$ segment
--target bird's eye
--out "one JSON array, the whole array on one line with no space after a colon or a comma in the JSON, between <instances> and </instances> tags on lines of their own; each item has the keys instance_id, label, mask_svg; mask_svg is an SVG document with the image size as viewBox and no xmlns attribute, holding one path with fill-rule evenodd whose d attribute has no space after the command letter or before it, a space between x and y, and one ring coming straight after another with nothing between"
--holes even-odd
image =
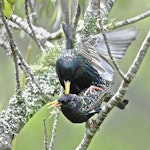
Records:
<instances>
[{"instance_id":1,"label":"bird's eye","mask_svg":"<svg viewBox=\"0 0 150 150\"><path fill-rule=\"evenodd\" d=\"M66 105L69 101L68 100L64 100L60 102Z\"/></svg>"}]
</instances>

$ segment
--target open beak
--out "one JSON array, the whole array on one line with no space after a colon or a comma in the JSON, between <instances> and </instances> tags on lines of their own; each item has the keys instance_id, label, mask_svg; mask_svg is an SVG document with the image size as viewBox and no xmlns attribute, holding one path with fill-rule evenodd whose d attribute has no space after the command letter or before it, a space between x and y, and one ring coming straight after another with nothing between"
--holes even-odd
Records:
<instances>
[{"instance_id":1,"label":"open beak","mask_svg":"<svg viewBox=\"0 0 150 150\"><path fill-rule=\"evenodd\" d=\"M59 100L54 100L56 101L49 102L48 105L49 107L48 108L58 107L61 106L61 103L57 101Z\"/></svg>"},{"instance_id":2,"label":"open beak","mask_svg":"<svg viewBox=\"0 0 150 150\"><path fill-rule=\"evenodd\" d=\"M65 80L65 93L66 95L70 93L70 88L71 82L67 80L66 82Z\"/></svg>"}]
</instances>

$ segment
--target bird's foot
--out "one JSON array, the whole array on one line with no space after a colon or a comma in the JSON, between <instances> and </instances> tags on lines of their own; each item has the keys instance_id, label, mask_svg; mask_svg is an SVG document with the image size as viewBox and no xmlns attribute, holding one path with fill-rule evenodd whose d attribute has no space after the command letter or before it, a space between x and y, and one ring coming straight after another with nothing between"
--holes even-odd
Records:
<instances>
[{"instance_id":1,"label":"bird's foot","mask_svg":"<svg viewBox=\"0 0 150 150\"><path fill-rule=\"evenodd\" d=\"M85 91L84 95L85 97L88 93L88 92L92 93L92 90L102 91L103 89L103 88L95 86L91 85L93 86L91 86Z\"/></svg>"}]
</instances>

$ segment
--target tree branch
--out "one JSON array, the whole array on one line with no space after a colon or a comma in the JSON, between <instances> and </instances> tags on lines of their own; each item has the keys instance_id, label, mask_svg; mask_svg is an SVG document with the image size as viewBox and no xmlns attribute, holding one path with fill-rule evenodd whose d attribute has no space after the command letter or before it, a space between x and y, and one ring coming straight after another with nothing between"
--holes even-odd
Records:
<instances>
[{"instance_id":1,"label":"tree branch","mask_svg":"<svg viewBox=\"0 0 150 150\"><path fill-rule=\"evenodd\" d=\"M62 31L61 29L54 33L50 33L41 27L39 27L32 25L32 27L37 38L37 39L42 46L43 48L48 49L52 48L54 45L47 40L54 40L62 37ZM11 21L15 23L25 32L32 38L34 39L31 29L29 27L28 23L18 16L16 15L12 15L10 19Z\"/></svg>"},{"instance_id":2,"label":"tree branch","mask_svg":"<svg viewBox=\"0 0 150 150\"><path fill-rule=\"evenodd\" d=\"M7 34L6 30L4 26L1 26L0 29L0 46L2 46L6 52L8 54L6 55L11 55L12 52L11 49L8 38L7 39Z\"/></svg>"},{"instance_id":3,"label":"tree branch","mask_svg":"<svg viewBox=\"0 0 150 150\"><path fill-rule=\"evenodd\" d=\"M114 59L111 53L111 52L108 42L105 32L103 25L102 19L101 15L100 10L101 7L99 7L98 11L99 9L98 13L99 19L99 22L100 26L102 35L104 39L105 44L107 48L109 56L112 61L113 65L115 66L115 70L116 69L118 73L122 78L123 79L125 80L125 76L123 72L119 67L117 63ZM101 0L98 0L99 4L98 2L98 6L100 6L101 6L101 2L100 4Z\"/></svg>"},{"instance_id":4,"label":"tree branch","mask_svg":"<svg viewBox=\"0 0 150 150\"><path fill-rule=\"evenodd\" d=\"M14 41L13 36L9 28L6 20L4 14L2 7L2 3L0 1L0 12L2 16L2 20L4 24L6 30L9 38L9 43L11 50L13 58L13 59L15 66L15 70L16 84L16 88L17 94L19 94L21 90L20 83L19 73L18 62L18 58L16 52L16 43Z\"/></svg>"},{"instance_id":5,"label":"tree branch","mask_svg":"<svg viewBox=\"0 0 150 150\"><path fill-rule=\"evenodd\" d=\"M98 4L99 6L99 1L97 0L89 0L89 1L85 14L84 18L85 20L90 18L92 17L97 18L98 10L99 12L99 8ZM101 17L103 18L107 18L108 15L114 4L116 0L101 0L100 11Z\"/></svg>"},{"instance_id":6,"label":"tree branch","mask_svg":"<svg viewBox=\"0 0 150 150\"><path fill-rule=\"evenodd\" d=\"M31 81L29 77L28 77L26 81L26 85L20 96L16 98L16 94L9 100L9 104L7 106L0 114L0 149L3 150L10 150L12 149L11 144L14 137L14 136L18 134L23 127L28 121L44 104L50 100L46 99L44 95L40 93L36 85L32 82ZM60 89L60 85L55 72L55 68L51 66L40 66L33 72L36 74L35 78L37 79L40 84L40 86L44 92L48 95L53 96L56 92L56 95L59 91L57 90ZM21 102L17 102L17 98L21 98Z\"/></svg>"},{"instance_id":7,"label":"tree branch","mask_svg":"<svg viewBox=\"0 0 150 150\"><path fill-rule=\"evenodd\" d=\"M25 0L25 10L27 21L27 22L32 33L32 35L34 39L34 40L42 51L44 51L41 49L43 49L40 43L37 38L32 26L29 13L28 7L30 3L28 0Z\"/></svg>"},{"instance_id":8,"label":"tree branch","mask_svg":"<svg viewBox=\"0 0 150 150\"><path fill-rule=\"evenodd\" d=\"M117 28L127 25L132 24L136 22L141 20L150 16L150 11L147 11L143 13L132 18L126 19L128 20L119 21L113 24L113 28Z\"/></svg>"},{"instance_id":9,"label":"tree branch","mask_svg":"<svg viewBox=\"0 0 150 150\"><path fill-rule=\"evenodd\" d=\"M76 12L75 16L74 16L72 24L73 28L73 29L72 33L73 31L72 35L73 33L72 38L73 39L75 39L76 32L79 20L81 12L81 9L78 1L77 0ZM74 40L74 41L75 41L76 40Z\"/></svg>"},{"instance_id":10,"label":"tree branch","mask_svg":"<svg viewBox=\"0 0 150 150\"><path fill-rule=\"evenodd\" d=\"M87 128L83 138L81 142L77 148L75 149L78 150L86 150L88 147L92 139L96 133L102 123L109 113L114 107L115 106L122 100L130 84L133 79L138 71L142 62L143 61L148 49L150 46L150 30L146 37L139 51L139 52L136 57L133 63L129 69L126 75L128 77L128 81L123 79L116 93L106 105L102 107L102 109L98 115L95 121L93 128Z\"/></svg>"},{"instance_id":11,"label":"tree branch","mask_svg":"<svg viewBox=\"0 0 150 150\"><path fill-rule=\"evenodd\" d=\"M47 132L46 123L46 119L43 119L44 133L44 150L48 150L48 145Z\"/></svg>"},{"instance_id":12,"label":"tree branch","mask_svg":"<svg viewBox=\"0 0 150 150\"><path fill-rule=\"evenodd\" d=\"M49 150L53 150L54 149L54 145L56 134L58 124L59 114L60 112L58 108L55 108L55 116L53 125L52 134L49 146ZM63 92L63 88L62 87L60 88L59 97L61 96Z\"/></svg>"},{"instance_id":13,"label":"tree branch","mask_svg":"<svg viewBox=\"0 0 150 150\"><path fill-rule=\"evenodd\" d=\"M100 11L101 17L101 18L106 19L116 0L101 0L101 5L99 4L99 0L89 0L87 8L85 12L84 19L84 28L82 29L82 33L81 33L83 38L90 36L88 35L93 35L99 33L100 31L99 27L96 26L97 22L97 16L99 11Z\"/></svg>"}]
</instances>

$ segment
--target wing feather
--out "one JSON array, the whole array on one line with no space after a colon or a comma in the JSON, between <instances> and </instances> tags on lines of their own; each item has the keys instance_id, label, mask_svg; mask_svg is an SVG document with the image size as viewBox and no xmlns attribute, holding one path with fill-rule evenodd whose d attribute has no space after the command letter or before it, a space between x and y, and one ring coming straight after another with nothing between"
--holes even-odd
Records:
<instances>
[{"instance_id":1,"label":"wing feather","mask_svg":"<svg viewBox=\"0 0 150 150\"><path fill-rule=\"evenodd\" d=\"M88 61L94 69L96 69L100 76L104 79L108 81L112 81L113 80L113 76L115 72L113 68L109 62L104 58L103 57L103 56L100 57L93 47L89 42L83 42L79 44L77 50L76 48L77 53L81 54L84 58L88 60Z\"/></svg>"},{"instance_id":2,"label":"wing feather","mask_svg":"<svg viewBox=\"0 0 150 150\"><path fill-rule=\"evenodd\" d=\"M118 29L108 32L106 32L106 35L107 39L111 52L112 55L115 60L122 59L123 55L124 56L127 49L130 45L136 38L138 36L139 32L135 27L131 27L129 28L122 29ZM107 59L110 59L106 45L103 37L101 33L99 34L90 36L88 39L88 42L92 45L99 55L101 55Z\"/></svg>"}]
</instances>

